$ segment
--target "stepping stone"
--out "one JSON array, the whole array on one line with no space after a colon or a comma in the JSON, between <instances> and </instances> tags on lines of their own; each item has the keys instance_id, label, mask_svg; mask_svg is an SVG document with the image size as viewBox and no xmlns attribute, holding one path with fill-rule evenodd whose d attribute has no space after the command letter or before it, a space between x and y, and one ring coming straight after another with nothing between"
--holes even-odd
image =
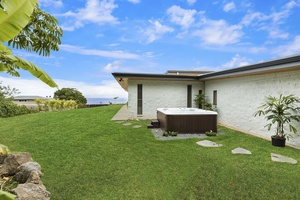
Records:
<instances>
[{"instance_id":1,"label":"stepping stone","mask_svg":"<svg viewBox=\"0 0 300 200\"><path fill-rule=\"evenodd\" d=\"M272 161L277 162L285 162L293 164L296 164L297 163L297 159L296 161L295 159L280 155L280 154L271 153L271 157Z\"/></svg>"},{"instance_id":2,"label":"stepping stone","mask_svg":"<svg viewBox=\"0 0 300 200\"><path fill-rule=\"evenodd\" d=\"M131 123L125 123L122 125L127 126L129 126L133 124Z\"/></svg>"},{"instance_id":3,"label":"stepping stone","mask_svg":"<svg viewBox=\"0 0 300 200\"><path fill-rule=\"evenodd\" d=\"M134 128L141 128L143 126L139 125L135 125L135 126L132 127Z\"/></svg>"},{"instance_id":4,"label":"stepping stone","mask_svg":"<svg viewBox=\"0 0 300 200\"><path fill-rule=\"evenodd\" d=\"M222 145L223 144L218 144L218 143L207 140L201 140L203 141L198 141L197 144L204 147L221 147Z\"/></svg>"},{"instance_id":5,"label":"stepping stone","mask_svg":"<svg viewBox=\"0 0 300 200\"><path fill-rule=\"evenodd\" d=\"M249 155L252 154L249 150L239 147L237 148L236 148L231 151L233 155L234 154L245 154Z\"/></svg>"},{"instance_id":6,"label":"stepping stone","mask_svg":"<svg viewBox=\"0 0 300 200\"><path fill-rule=\"evenodd\" d=\"M123 123L126 121L117 121L114 123L118 124Z\"/></svg>"}]
</instances>

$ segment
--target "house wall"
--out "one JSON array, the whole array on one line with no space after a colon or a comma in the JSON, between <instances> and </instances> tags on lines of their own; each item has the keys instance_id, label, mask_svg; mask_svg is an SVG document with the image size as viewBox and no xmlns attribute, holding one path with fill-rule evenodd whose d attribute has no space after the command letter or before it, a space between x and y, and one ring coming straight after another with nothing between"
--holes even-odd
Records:
<instances>
[{"instance_id":1,"label":"house wall","mask_svg":"<svg viewBox=\"0 0 300 200\"><path fill-rule=\"evenodd\" d=\"M300 98L300 70L297 71L281 72L268 74L226 79L206 81L205 84L205 94L209 102L213 103L213 91L217 89L217 100L218 122L222 124L233 128L239 130L266 138L270 139L270 136L274 134L274 129L269 131L264 127L268 122L262 117L254 117L253 115L257 108L259 106L265 101L265 97L270 95L274 96L294 94ZM292 140L287 143L300 145L300 137L297 133ZM300 123L294 124L300 131Z\"/></svg>"},{"instance_id":2,"label":"house wall","mask_svg":"<svg viewBox=\"0 0 300 200\"><path fill-rule=\"evenodd\" d=\"M128 87L128 105L129 119L141 118L142 119L151 119L156 118L156 112L157 108L185 107L187 107L187 85L192 85L192 107L196 107L195 103L193 102L194 96L200 92L198 91L203 89L203 84L198 81L173 81L169 80L165 81L152 80L154 81L146 80L129 80ZM137 85L142 83L143 87L143 115L137 117Z\"/></svg>"}]
</instances>

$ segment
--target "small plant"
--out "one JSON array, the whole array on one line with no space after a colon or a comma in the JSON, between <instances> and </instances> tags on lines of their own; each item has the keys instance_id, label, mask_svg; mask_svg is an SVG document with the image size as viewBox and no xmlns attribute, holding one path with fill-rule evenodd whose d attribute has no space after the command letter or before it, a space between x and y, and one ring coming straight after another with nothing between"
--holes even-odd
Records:
<instances>
[{"instance_id":1,"label":"small plant","mask_svg":"<svg viewBox=\"0 0 300 200\"><path fill-rule=\"evenodd\" d=\"M213 105L205 100L205 95L203 94L197 94L194 100L195 103L199 108L207 110L213 110L212 106Z\"/></svg>"},{"instance_id":2,"label":"small plant","mask_svg":"<svg viewBox=\"0 0 300 200\"><path fill-rule=\"evenodd\" d=\"M174 131L164 131L163 134L163 136L167 137L170 136L174 136L172 137L177 136L178 133Z\"/></svg>"},{"instance_id":3,"label":"small plant","mask_svg":"<svg viewBox=\"0 0 300 200\"><path fill-rule=\"evenodd\" d=\"M174 137L175 135L176 137L178 133L174 131L172 131L171 130L170 135Z\"/></svg>"},{"instance_id":4,"label":"small plant","mask_svg":"<svg viewBox=\"0 0 300 200\"><path fill-rule=\"evenodd\" d=\"M217 134L217 132L213 132L212 130L210 131L205 132L206 135L209 136L216 136Z\"/></svg>"},{"instance_id":5,"label":"small plant","mask_svg":"<svg viewBox=\"0 0 300 200\"><path fill-rule=\"evenodd\" d=\"M5 155L6 155L10 152L7 146L0 144L0 154Z\"/></svg>"},{"instance_id":6,"label":"small plant","mask_svg":"<svg viewBox=\"0 0 300 200\"><path fill-rule=\"evenodd\" d=\"M169 135L170 134L166 131L164 131L163 134L163 136L168 137Z\"/></svg>"}]
</instances>

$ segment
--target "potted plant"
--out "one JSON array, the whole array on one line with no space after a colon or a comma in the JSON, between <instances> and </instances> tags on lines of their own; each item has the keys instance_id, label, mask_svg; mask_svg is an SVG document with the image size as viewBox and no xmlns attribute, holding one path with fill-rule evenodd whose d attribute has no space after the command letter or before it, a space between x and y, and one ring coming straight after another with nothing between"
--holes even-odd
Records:
<instances>
[{"instance_id":1,"label":"potted plant","mask_svg":"<svg viewBox=\"0 0 300 200\"><path fill-rule=\"evenodd\" d=\"M299 104L300 100L299 98L292 95L284 96L281 94L278 98L271 96L269 96L264 104L262 104L254 114L254 116L259 116L264 115L269 123L264 127L268 127L269 131L274 123L276 125L275 134L271 136L273 146L279 146L284 147L285 145L286 137L288 140L290 135L285 133L285 125L289 126L289 132L297 134L297 130L292 124L293 121L300 122L300 116L298 113L300 110Z\"/></svg>"}]
</instances>

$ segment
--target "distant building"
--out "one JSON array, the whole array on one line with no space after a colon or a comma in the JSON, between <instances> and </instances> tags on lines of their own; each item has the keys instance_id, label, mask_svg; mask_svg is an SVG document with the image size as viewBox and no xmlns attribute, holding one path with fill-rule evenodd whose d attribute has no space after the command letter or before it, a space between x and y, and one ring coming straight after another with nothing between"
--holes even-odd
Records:
<instances>
[{"instance_id":1,"label":"distant building","mask_svg":"<svg viewBox=\"0 0 300 200\"><path fill-rule=\"evenodd\" d=\"M15 96L13 102L16 104L20 106L24 105L28 108L31 109L35 109L37 108L37 104L35 103L35 99L39 99L43 100L54 99L49 96L50 97L34 96L23 96L19 95L21 96Z\"/></svg>"}]
</instances>

